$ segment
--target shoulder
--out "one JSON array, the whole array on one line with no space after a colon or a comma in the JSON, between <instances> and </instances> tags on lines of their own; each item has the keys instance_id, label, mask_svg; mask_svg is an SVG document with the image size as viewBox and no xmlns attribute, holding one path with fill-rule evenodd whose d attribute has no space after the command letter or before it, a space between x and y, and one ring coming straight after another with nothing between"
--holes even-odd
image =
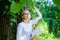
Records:
<instances>
[{"instance_id":1,"label":"shoulder","mask_svg":"<svg viewBox=\"0 0 60 40\"><path fill-rule=\"evenodd\" d=\"M21 21L19 24L18 22L18 27L22 27L23 23Z\"/></svg>"},{"instance_id":2,"label":"shoulder","mask_svg":"<svg viewBox=\"0 0 60 40\"><path fill-rule=\"evenodd\" d=\"M22 25L24 23L21 22L19 23L18 24L18 25Z\"/></svg>"}]
</instances>

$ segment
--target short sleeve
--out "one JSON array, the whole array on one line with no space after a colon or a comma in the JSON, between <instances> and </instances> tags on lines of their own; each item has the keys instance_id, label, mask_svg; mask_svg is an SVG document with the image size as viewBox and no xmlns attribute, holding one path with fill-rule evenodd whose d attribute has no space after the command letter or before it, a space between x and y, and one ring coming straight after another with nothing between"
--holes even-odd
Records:
<instances>
[{"instance_id":1,"label":"short sleeve","mask_svg":"<svg viewBox=\"0 0 60 40\"><path fill-rule=\"evenodd\" d=\"M20 40L22 32L22 28L23 29L20 23L19 23L17 27L17 29L16 40Z\"/></svg>"}]
</instances>

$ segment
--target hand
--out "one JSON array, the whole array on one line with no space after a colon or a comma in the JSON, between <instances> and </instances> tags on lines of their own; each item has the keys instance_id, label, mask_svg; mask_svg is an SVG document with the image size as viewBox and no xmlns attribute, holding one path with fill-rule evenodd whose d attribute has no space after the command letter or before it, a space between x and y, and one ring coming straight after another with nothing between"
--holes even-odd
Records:
<instances>
[{"instance_id":1,"label":"hand","mask_svg":"<svg viewBox=\"0 0 60 40\"><path fill-rule=\"evenodd\" d=\"M35 10L38 8L34 7Z\"/></svg>"},{"instance_id":2,"label":"hand","mask_svg":"<svg viewBox=\"0 0 60 40\"><path fill-rule=\"evenodd\" d=\"M38 8L34 7L35 10Z\"/></svg>"},{"instance_id":3,"label":"hand","mask_svg":"<svg viewBox=\"0 0 60 40\"><path fill-rule=\"evenodd\" d=\"M32 36L31 36L30 40L33 40L31 39L36 38L36 35Z\"/></svg>"},{"instance_id":4,"label":"hand","mask_svg":"<svg viewBox=\"0 0 60 40\"><path fill-rule=\"evenodd\" d=\"M34 7L35 11L38 12L39 11L38 8Z\"/></svg>"}]
</instances>

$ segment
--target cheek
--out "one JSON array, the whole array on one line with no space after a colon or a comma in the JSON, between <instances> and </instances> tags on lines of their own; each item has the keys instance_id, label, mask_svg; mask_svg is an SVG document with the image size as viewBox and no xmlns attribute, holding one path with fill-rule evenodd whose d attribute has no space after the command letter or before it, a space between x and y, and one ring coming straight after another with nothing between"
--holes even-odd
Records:
<instances>
[{"instance_id":1,"label":"cheek","mask_svg":"<svg viewBox=\"0 0 60 40\"><path fill-rule=\"evenodd\" d=\"M28 16L29 20L31 17L29 14Z\"/></svg>"}]
</instances>

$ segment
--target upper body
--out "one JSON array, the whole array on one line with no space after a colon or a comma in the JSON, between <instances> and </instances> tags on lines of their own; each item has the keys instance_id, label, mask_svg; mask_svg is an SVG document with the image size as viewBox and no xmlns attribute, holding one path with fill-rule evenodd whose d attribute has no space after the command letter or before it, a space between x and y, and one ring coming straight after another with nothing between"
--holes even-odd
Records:
<instances>
[{"instance_id":1,"label":"upper body","mask_svg":"<svg viewBox=\"0 0 60 40\"><path fill-rule=\"evenodd\" d=\"M18 24L17 31L16 40L29 40L30 38L30 36L32 32L32 25L37 22L42 18L42 16L38 9L36 7L35 9L37 13L37 14L39 16L34 19L30 20L30 15L29 11L25 10L27 11L24 11L23 16L22 15L23 21L22 22ZM27 13L27 17L26 15ZM24 13L25 13L25 14L24 15ZM29 14L28 15L28 13L29 13ZM25 18L26 17L28 18Z\"/></svg>"}]
</instances>

